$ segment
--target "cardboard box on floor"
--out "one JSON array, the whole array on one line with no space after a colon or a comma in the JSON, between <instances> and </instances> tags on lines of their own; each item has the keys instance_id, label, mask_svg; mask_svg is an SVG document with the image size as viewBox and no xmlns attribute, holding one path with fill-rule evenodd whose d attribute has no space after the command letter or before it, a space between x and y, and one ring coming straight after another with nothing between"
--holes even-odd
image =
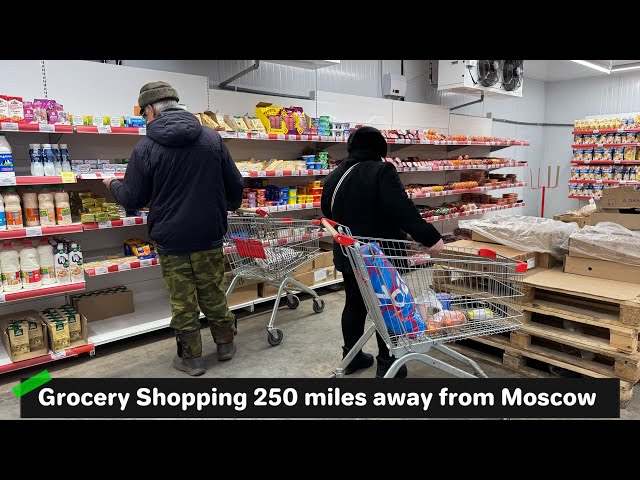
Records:
<instances>
[{"instance_id":1,"label":"cardboard box on floor","mask_svg":"<svg viewBox=\"0 0 640 480\"><path fill-rule=\"evenodd\" d=\"M557 215L553 217L553 220L560 221L564 223L577 223L580 228L582 228L586 225L590 225L590 217L580 217L575 215L567 214L563 214L561 215Z\"/></svg>"},{"instance_id":2,"label":"cardboard box on floor","mask_svg":"<svg viewBox=\"0 0 640 480\"><path fill-rule=\"evenodd\" d=\"M129 291L120 292L101 295L72 297L72 307L88 321L96 321L123 315L134 312L133 296L133 292Z\"/></svg>"},{"instance_id":3,"label":"cardboard box on floor","mask_svg":"<svg viewBox=\"0 0 640 480\"><path fill-rule=\"evenodd\" d=\"M319 269L333 266L333 251L328 251L326 252L322 252L314 259L313 266L313 270L317 270Z\"/></svg>"},{"instance_id":4,"label":"cardboard box on floor","mask_svg":"<svg viewBox=\"0 0 640 480\"><path fill-rule=\"evenodd\" d=\"M531 263L535 263L535 267L528 267L528 269L536 268L544 268L548 269L553 268L560 263L558 260L549 253L545 252L535 252L535 261ZM492 245L502 245L476 232L472 231L472 241L484 243L488 243ZM491 248L490 246L484 248Z\"/></svg>"},{"instance_id":5,"label":"cardboard box on floor","mask_svg":"<svg viewBox=\"0 0 640 480\"><path fill-rule=\"evenodd\" d=\"M471 240L461 240L454 242L445 245L445 248L458 247L484 249L489 249L494 251L498 254L511 259L527 262L529 270L536 267L536 252L528 252L511 248L506 246L493 243L480 242Z\"/></svg>"},{"instance_id":6,"label":"cardboard box on floor","mask_svg":"<svg viewBox=\"0 0 640 480\"><path fill-rule=\"evenodd\" d=\"M234 306L253 301L258 298L258 284L254 284L237 287L235 287L233 291L226 300L229 307Z\"/></svg>"},{"instance_id":7,"label":"cardboard box on floor","mask_svg":"<svg viewBox=\"0 0 640 480\"><path fill-rule=\"evenodd\" d=\"M45 331L45 326L37 311L33 310L28 310L0 316L0 329L2 337L2 342L9 357L12 362L16 362L30 359L45 355L49 352L49 347L48 336ZM12 354L9 336L7 328L13 321L26 320L32 322L37 323L39 327L39 334L42 338L42 345L37 348L31 348L30 352L14 355Z\"/></svg>"},{"instance_id":8,"label":"cardboard box on floor","mask_svg":"<svg viewBox=\"0 0 640 480\"><path fill-rule=\"evenodd\" d=\"M621 186L605 188L603 191L601 206L604 209L636 208L640 208L640 190L633 185L621 185Z\"/></svg>"},{"instance_id":9,"label":"cardboard box on floor","mask_svg":"<svg viewBox=\"0 0 640 480\"><path fill-rule=\"evenodd\" d=\"M612 222L620 225L630 230L640 230L640 214L634 214L632 213L628 214L620 213L618 209L612 209L610 210L600 210L591 214L590 218L590 225L596 225L601 222Z\"/></svg>"},{"instance_id":10,"label":"cardboard box on floor","mask_svg":"<svg viewBox=\"0 0 640 480\"><path fill-rule=\"evenodd\" d=\"M565 257L564 272L591 277L640 284L640 266L628 265L594 258L578 257L569 255Z\"/></svg>"}]
</instances>

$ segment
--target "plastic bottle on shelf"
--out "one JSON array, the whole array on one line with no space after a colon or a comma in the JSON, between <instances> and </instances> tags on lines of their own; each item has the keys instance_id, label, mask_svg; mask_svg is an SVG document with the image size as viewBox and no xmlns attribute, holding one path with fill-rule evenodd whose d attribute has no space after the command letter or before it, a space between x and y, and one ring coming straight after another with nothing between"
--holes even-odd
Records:
<instances>
[{"instance_id":1,"label":"plastic bottle on shelf","mask_svg":"<svg viewBox=\"0 0 640 480\"><path fill-rule=\"evenodd\" d=\"M7 227L8 230L15 230L24 228L23 221L20 197L16 192L14 188L10 187L5 190L3 197L5 206L5 211Z\"/></svg>"},{"instance_id":2,"label":"plastic bottle on shelf","mask_svg":"<svg viewBox=\"0 0 640 480\"><path fill-rule=\"evenodd\" d=\"M72 283L84 282L84 274L83 259L83 255L77 243L73 242L72 241L69 256L70 275Z\"/></svg>"},{"instance_id":3,"label":"plastic bottle on shelf","mask_svg":"<svg viewBox=\"0 0 640 480\"><path fill-rule=\"evenodd\" d=\"M57 279L54 266L55 266L54 249L49 243L47 239L43 239L37 247L40 266L40 271L43 285L49 285L57 283Z\"/></svg>"},{"instance_id":4,"label":"plastic bottle on shelf","mask_svg":"<svg viewBox=\"0 0 640 480\"><path fill-rule=\"evenodd\" d=\"M14 172L14 166L11 146L6 139L4 133L0 133L0 167L4 167L2 171L10 172Z\"/></svg>"},{"instance_id":5,"label":"plastic bottle on shelf","mask_svg":"<svg viewBox=\"0 0 640 480\"><path fill-rule=\"evenodd\" d=\"M59 145L62 164L62 172L70 172L72 171L70 157L68 149L67 144L61 144Z\"/></svg>"},{"instance_id":6,"label":"plastic bottle on shelf","mask_svg":"<svg viewBox=\"0 0 640 480\"><path fill-rule=\"evenodd\" d=\"M56 226L56 213L54 201L54 196L49 187L45 187L38 195L38 201L40 221L41 226Z\"/></svg>"},{"instance_id":7,"label":"plastic bottle on shelf","mask_svg":"<svg viewBox=\"0 0 640 480\"><path fill-rule=\"evenodd\" d=\"M70 283L69 258L64 247L63 243L58 243L55 252L54 259L55 269L55 273L57 280L59 284L66 284Z\"/></svg>"},{"instance_id":8,"label":"plastic bottle on shelf","mask_svg":"<svg viewBox=\"0 0 640 480\"><path fill-rule=\"evenodd\" d=\"M6 292L14 292L22 289L22 284L20 263L19 254L13 247L11 242L5 242L3 250L0 253L0 270L2 273L2 278L3 290Z\"/></svg>"},{"instance_id":9,"label":"plastic bottle on shelf","mask_svg":"<svg viewBox=\"0 0 640 480\"><path fill-rule=\"evenodd\" d=\"M39 257L38 253L31 240L25 240L19 254L23 289L36 289L41 287L42 283L40 268Z\"/></svg>"},{"instance_id":10,"label":"plastic bottle on shelf","mask_svg":"<svg viewBox=\"0 0 640 480\"><path fill-rule=\"evenodd\" d=\"M7 227L6 222L6 216L3 197L0 194L0 230L6 230Z\"/></svg>"},{"instance_id":11,"label":"plastic bottle on shelf","mask_svg":"<svg viewBox=\"0 0 640 480\"><path fill-rule=\"evenodd\" d=\"M69 197L68 193L61 188L59 188L54 194L55 207L56 211L56 219L58 225L70 225L72 221L70 205Z\"/></svg>"},{"instance_id":12,"label":"plastic bottle on shelf","mask_svg":"<svg viewBox=\"0 0 640 480\"><path fill-rule=\"evenodd\" d=\"M30 144L29 156L31 161L31 176L44 176L44 165L41 144Z\"/></svg>"},{"instance_id":13,"label":"plastic bottle on shelf","mask_svg":"<svg viewBox=\"0 0 640 480\"><path fill-rule=\"evenodd\" d=\"M55 176L55 155L52 148L51 144L42 144L42 154L44 162L43 168L43 172L44 176Z\"/></svg>"},{"instance_id":14,"label":"plastic bottle on shelf","mask_svg":"<svg viewBox=\"0 0 640 480\"><path fill-rule=\"evenodd\" d=\"M25 225L29 227L36 226L40 226L40 220L38 200L37 195L33 189L30 189L24 193L23 193L22 197L24 212L24 221Z\"/></svg>"},{"instance_id":15,"label":"plastic bottle on shelf","mask_svg":"<svg viewBox=\"0 0 640 480\"><path fill-rule=\"evenodd\" d=\"M55 174L56 176L60 176L62 171L62 160L61 155L58 144L52 144L52 148L54 156L54 162Z\"/></svg>"}]
</instances>

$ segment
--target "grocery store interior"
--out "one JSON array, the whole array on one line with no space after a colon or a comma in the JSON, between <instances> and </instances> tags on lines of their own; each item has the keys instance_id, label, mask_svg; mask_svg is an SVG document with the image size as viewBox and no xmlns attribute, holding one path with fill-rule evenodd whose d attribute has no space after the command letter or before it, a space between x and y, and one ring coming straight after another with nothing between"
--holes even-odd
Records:
<instances>
[{"instance_id":1,"label":"grocery store interior","mask_svg":"<svg viewBox=\"0 0 640 480\"><path fill-rule=\"evenodd\" d=\"M226 298L237 319L237 353L229 362L218 362L215 343L203 317L202 332L206 377L340 377L343 341L340 320L345 301L342 274L333 266L333 233L319 222L324 180L348 156L347 139L361 126L377 127L388 142L385 162L391 163L424 222L430 222L444 238L445 250L429 261L417 253L402 271L424 323L420 334L395 331L388 323L387 338L397 359L414 350L444 367L417 361L407 362L409 378L478 375L477 365L487 377L619 378L621 419L640 419L640 394L633 393L640 376L640 210L640 109L640 60L619 60L0 60L0 273L0 419L19 418L19 402L11 392L17 382L46 368L56 378L103 377L186 377L171 366L177 347L171 324L171 309L157 254L146 230L150 206L131 211L116 203L102 178L125 178L130 154L147 129L136 102L142 85L163 80L177 90L181 107L196 115L202 125L219 132L243 178L243 213L229 212L229 224L237 227L225 239L224 289L234 283ZM314 290L317 296L293 288L278 298L278 279L242 277L239 265L267 268L269 258L288 258L295 258L277 271ZM242 252L247 233L259 232L260 259ZM381 309L369 313L376 327L388 321ZM353 373L350 377L374 378L376 366ZM376 340L370 337L363 351L377 355ZM460 323L437 315L458 309ZM365 274L363 295L376 289ZM415 290L427 280L432 297ZM364 251L352 248L354 259Z\"/></svg>"}]
</instances>

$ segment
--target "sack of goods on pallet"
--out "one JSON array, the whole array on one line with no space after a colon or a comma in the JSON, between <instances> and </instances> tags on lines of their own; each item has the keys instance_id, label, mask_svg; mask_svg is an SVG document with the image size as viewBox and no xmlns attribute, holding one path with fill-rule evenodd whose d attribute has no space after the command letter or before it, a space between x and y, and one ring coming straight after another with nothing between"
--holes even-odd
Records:
<instances>
[{"instance_id":1,"label":"sack of goods on pallet","mask_svg":"<svg viewBox=\"0 0 640 480\"><path fill-rule=\"evenodd\" d=\"M503 245L520 251L531 252L536 252L535 266L542 268L553 268L557 263L562 261L568 251L569 237L580 227L575 223L566 223L544 218L525 216L499 216L487 219L463 220L459 221L459 228L472 231L472 240L476 241Z\"/></svg>"}]
</instances>

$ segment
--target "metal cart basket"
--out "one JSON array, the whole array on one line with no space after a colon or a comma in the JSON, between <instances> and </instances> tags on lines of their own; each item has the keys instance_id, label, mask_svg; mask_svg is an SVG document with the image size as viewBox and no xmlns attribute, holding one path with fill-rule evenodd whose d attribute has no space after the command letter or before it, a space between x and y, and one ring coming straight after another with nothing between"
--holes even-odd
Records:
<instances>
[{"instance_id":1,"label":"metal cart basket","mask_svg":"<svg viewBox=\"0 0 640 480\"><path fill-rule=\"evenodd\" d=\"M384 378L393 378L401 366L409 361L416 360L456 376L476 378L476 376L429 355L429 351L433 348L471 367L480 378L487 376L474 361L444 345L444 343L472 337L498 334L516 329L521 326L522 281L527 267L526 263L500 256L491 250L459 247L448 247L438 254L430 255L425 247L416 242L352 236L348 228L323 218L322 223L332 234L352 266L370 318L373 322L331 377L342 377L346 367L377 329L396 360Z\"/></svg>"},{"instance_id":2,"label":"metal cart basket","mask_svg":"<svg viewBox=\"0 0 640 480\"><path fill-rule=\"evenodd\" d=\"M289 218L276 218L268 215L263 209L238 209L238 215L228 217L228 230L224 239L224 252L230 264L234 277L226 292L227 298L241 279L260 281L278 287L278 294L267 327L267 338L270 345L275 346L283 341L283 331L274 327L280 297L286 292L288 308L295 309L300 305L300 299L291 291L300 291L313 295L313 309L317 314L324 310L324 302L315 291L292 277L293 272L302 265L313 260L319 254L319 238L323 235L320 220L301 220Z\"/></svg>"}]
</instances>

